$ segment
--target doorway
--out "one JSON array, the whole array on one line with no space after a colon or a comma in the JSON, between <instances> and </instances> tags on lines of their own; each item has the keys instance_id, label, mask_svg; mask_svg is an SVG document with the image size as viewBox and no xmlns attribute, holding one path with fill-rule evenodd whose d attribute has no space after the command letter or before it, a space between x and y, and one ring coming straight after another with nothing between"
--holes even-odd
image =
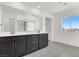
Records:
<instances>
[{"instance_id":1,"label":"doorway","mask_svg":"<svg viewBox=\"0 0 79 59\"><path fill-rule=\"evenodd\" d=\"M51 42L52 38L52 18L46 17L46 32L48 32L48 38Z\"/></svg>"}]
</instances>

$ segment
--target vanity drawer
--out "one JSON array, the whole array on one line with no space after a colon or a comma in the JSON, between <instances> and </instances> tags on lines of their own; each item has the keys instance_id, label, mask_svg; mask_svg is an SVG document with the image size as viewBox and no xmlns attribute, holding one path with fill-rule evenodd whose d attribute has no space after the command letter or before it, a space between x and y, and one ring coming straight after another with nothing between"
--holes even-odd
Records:
<instances>
[{"instance_id":1,"label":"vanity drawer","mask_svg":"<svg viewBox=\"0 0 79 59\"><path fill-rule=\"evenodd\" d=\"M10 37L0 37L0 42L7 42L12 41L14 40Z\"/></svg>"},{"instance_id":2,"label":"vanity drawer","mask_svg":"<svg viewBox=\"0 0 79 59\"><path fill-rule=\"evenodd\" d=\"M37 43L35 44L31 44L27 45L27 52L26 50L27 54L28 54L37 50L38 50L38 44Z\"/></svg>"},{"instance_id":3,"label":"vanity drawer","mask_svg":"<svg viewBox=\"0 0 79 59\"><path fill-rule=\"evenodd\" d=\"M24 35L20 36L22 35L18 36L14 36L14 39L19 40L25 39L25 36Z\"/></svg>"},{"instance_id":4,"label":"vanity drawer","mask_svg":"<svg viewBox=\"0 0 79 59\"><path fill-rule=\"evenodd\" d=\"M48 34L38 34L38 45L39 49L43 48L47 46L48 46Z\"/></svg>"}]
</instances>

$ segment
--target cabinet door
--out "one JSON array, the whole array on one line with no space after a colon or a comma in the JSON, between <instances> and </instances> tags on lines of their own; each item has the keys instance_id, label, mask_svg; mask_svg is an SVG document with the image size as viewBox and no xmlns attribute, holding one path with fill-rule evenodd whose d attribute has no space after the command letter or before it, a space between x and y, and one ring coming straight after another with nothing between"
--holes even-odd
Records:
<instances>
[{"instance_id":1,"label":"cabinet door","mask_svg":"<svg viewBox=\"0 0 79 59\"><path fill-rule=\"evenodd\" d=\"M26 42L24 37L19 37L21 36L17 37L16 36L15 47L15 56L17 57L22 56L26 54Z\"/></svg>"},{"instance_id":2,"label":"cabinet door","mask_svg":"<svg viewBox=\"0 0 79 59\"><path fill-rule=\"evenodd\" d=\"M39 48L43 48L47 46L48 44L48 34L38 34L39 45L38 43Z\"/></svg>"},{"instance_id":3,"label":"cabinet door","mask_svg":"<svg viewBox=\"0 0 79 59\"><path fill-rule=\"evenodd\" d=\"M28 54L34 51L38 50L38 36L36 35L28 35L26 40L27 44L26 42L27 47L26 45L27 49L27 52L26 50L27 54Z\"/></svg>"},{"instance_id":4,"label":"cabinet door","mask_svg":"<svg viewBox=\"0 0 79 59\"><path fill-rule=\"evenodd\" d=\"M4 37L6 38L0 38L0 57L9 57L13 56L12 50L13 52L12 42L8 41L8 38Z\"/></svg>"}]
</instances>

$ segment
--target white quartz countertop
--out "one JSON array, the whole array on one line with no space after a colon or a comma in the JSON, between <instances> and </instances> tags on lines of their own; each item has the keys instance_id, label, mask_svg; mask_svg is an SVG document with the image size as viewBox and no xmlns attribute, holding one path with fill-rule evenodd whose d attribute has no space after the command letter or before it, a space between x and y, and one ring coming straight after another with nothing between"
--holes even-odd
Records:
<instances>
[{"instance_id":1,"label":"white quartz countertop","mask_svg":"<svg viewBox=\"0 0 79 59\"><path fill-rule=\"evenodd\" d=\"M37 33L33 32L18 32L14 34L8 33L10 32L6 33L8 32L3 33L5 32L1 33L0 32L0 37L12 36L26 35L37 34L39 34L48 33L46 32Z\"/></svg>"}]
</instances>

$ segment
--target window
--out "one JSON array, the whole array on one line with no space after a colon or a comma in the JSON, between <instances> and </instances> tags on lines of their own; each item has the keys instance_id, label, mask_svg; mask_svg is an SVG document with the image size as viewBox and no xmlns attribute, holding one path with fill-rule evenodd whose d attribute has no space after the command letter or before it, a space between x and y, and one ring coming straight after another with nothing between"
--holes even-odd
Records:
<instances>
[{"instance_id":1,"label":"window","mask_svg":"<svg viewBox=\"0 0 79 59\"><path fill-rule=\"evenodd\" d=\"M74 17L67 18L63 18L63 21L61 23L62 31L71 32L79 32L79 16L72 16Z\"/></svg>"}]
</instances>

